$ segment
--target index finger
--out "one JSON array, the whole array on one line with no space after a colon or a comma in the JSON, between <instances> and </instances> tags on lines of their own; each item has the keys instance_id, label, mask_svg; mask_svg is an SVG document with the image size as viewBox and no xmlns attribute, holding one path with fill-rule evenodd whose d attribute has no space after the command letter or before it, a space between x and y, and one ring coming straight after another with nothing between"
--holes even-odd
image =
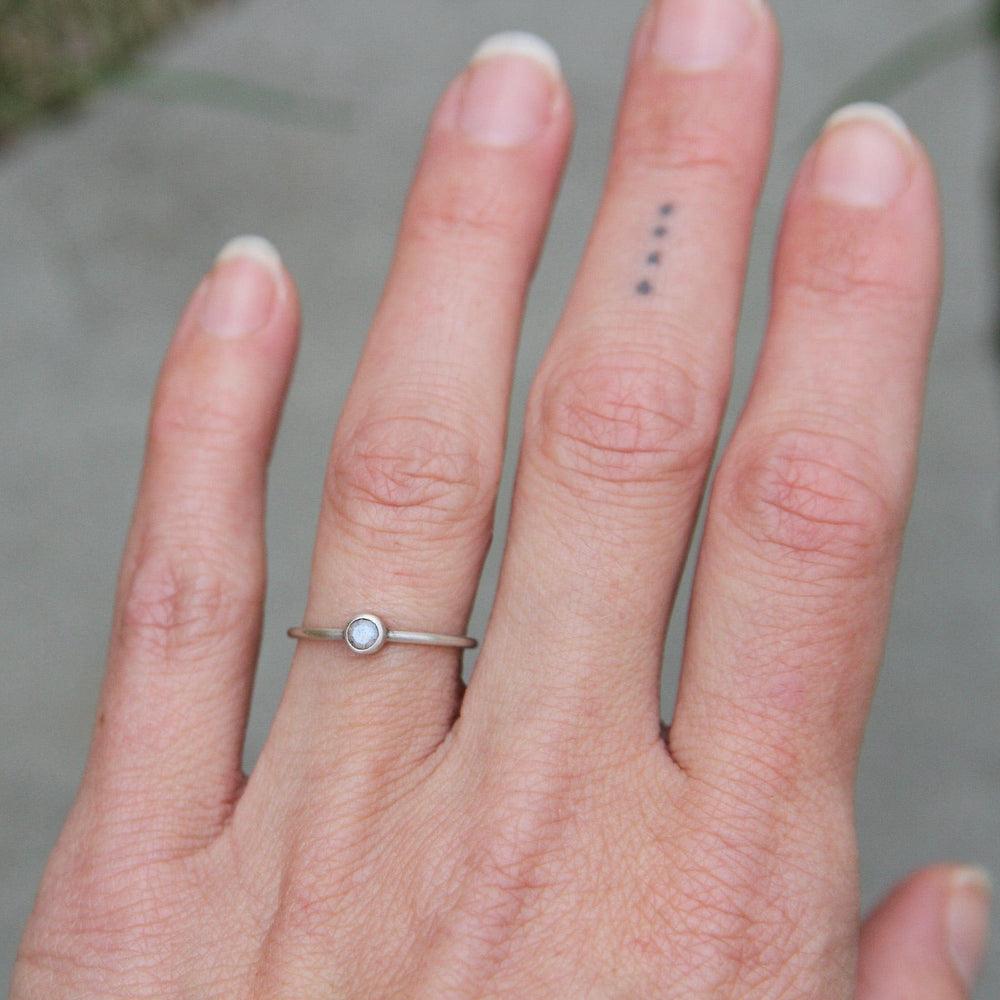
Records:
<instances>
[{"instance_id":1,"label":"index finger","mask_svg":"<svg viewBox=\"0 0 1000 1000\"><path fill-rule=\"evenodd\" d=\"M715 479L696 576L677 710L670 734L670 751L683 769L735 787L800 790L803 782L817 782L848 796L885 640L901 538L913 488L924 383L939 294L940 239L934 178L926 156L898 117L880 106L861 105L836 114L802 168L790 200L776 266L773 313L751 394Z\"/></svg>"}]
</instances>

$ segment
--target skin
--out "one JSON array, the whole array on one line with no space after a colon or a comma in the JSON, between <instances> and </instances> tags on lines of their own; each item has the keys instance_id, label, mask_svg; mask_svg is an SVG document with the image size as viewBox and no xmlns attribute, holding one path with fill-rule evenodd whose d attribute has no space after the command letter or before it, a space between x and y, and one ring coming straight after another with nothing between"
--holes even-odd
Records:
<instances>
[{"instance_id":1,"label":"skin","mask_svg":"<svg viewBox=\"0 0 1000 1000\"><path fill-rule=\"evenodd\" d=\"M852 796L855 766L885 636L892 586L913 479L923 381L937 304L939 239L933 174L919 145L899 134L902 185L882 206L834 199L813 148L793 185L774 269L774 307L753 389L710 489L675 717L665 739L658 700L662 642L726 404L747 247L769 147L778 68L777 29L764 9L738 52L720 67L680 71L654 50L652 7L637 33L607 188L576 283L530 394L502 577L473 679L463 691L456 650L388 645L371 659L335 643L299 642L272 733L250 777L241 772L242 743L261 624L265 470L294 356L299 310L291 277L244 256L221 261L194 294L167 355L153 406L146 462L118 591L107 674L84 783L43 879L14 974L11 1000L109 998L589 999L965 998L969 990L949 958L943 917L957 869L945 865L916 874L860 928ZM399 626L463 634L489 540L520 315L568 148L572 116L566 84L553 78L544 124L516 144L470 133L462 102L480 65L464 71L441 98L406 210L391 275L336 432L323 499L305 623L340 626L365 605ZM236 282L255 293L263 322L232 337Z\"/></svg>"}]
</instances>

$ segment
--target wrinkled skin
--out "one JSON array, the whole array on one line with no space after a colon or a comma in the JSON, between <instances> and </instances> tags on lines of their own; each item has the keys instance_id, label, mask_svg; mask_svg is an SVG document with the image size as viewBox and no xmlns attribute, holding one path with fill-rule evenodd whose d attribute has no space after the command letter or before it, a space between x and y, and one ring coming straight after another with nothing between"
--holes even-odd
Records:
<instances>
[{"instance_id":1,"label":"wrinkled skin","mask_svg":"<svg viewBox=\"0 0 1000 1000\"><path fill-rule=\"evenodd\" d=\"M362 658L337 643L300 642L270 738L249 779L239 764L263 608L263 480L298 335L297 296L290 277L261 243L230 248L192 297L166 359L153 408L146 464L121 576L106 680L84 784L47 869L14 973L11 1000L274 998L360 1000L766 1000L967 996L945 946L943 914L959 870L942 865L911 878L860 930L852 795L856 760L885 637L893 581L913 477L924 374L937 303L939 243L933 175L919 144L875 112L856 113L827 128L794 181L774 270L774 309L751 395L714 478L700 550L676 713L665 739L658 701L661 646L725 410L748 240L768 154L778 68L777 32L770 12L732 3L730 44L693 30L702 14L689 0L667 0L672 15L649 9L636 36L607 189L574 289L530 394L507 547L491 621L467 691L455 650L394 645ZM324 492L306 623L338 626L365 608L401 627L463 633L490 536L520 315L568 148L572 114L566 84L527 55L479 59L451 84L436 111L403 223L392 273L337 429Z\"/></svg>"}]
</instances>

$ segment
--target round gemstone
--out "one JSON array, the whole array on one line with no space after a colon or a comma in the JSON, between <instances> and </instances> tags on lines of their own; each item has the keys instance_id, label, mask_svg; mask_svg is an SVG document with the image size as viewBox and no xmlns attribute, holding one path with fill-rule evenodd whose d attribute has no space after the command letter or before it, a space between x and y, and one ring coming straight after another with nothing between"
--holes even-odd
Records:
<instances>
[{"instance_id":1,"label":"round gemstone","mask_svg":"<svg viewBox=\"0 0 1000 1000\"><path fill-rule=\"evenodd\" d=\"M365 652L373 649L382 637L383 631L376 620L365 616L361 616L351 621L346 630L345 637L350 647L359 652Z\"/></svg>"}]
</instances>

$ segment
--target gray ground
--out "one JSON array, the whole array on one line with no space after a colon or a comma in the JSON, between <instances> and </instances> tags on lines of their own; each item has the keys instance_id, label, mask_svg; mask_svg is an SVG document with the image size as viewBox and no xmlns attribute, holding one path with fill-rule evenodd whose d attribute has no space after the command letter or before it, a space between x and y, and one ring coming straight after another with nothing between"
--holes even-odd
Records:
<instances>
[{"instance_id":1,"label":"gray ground","mask_svg":"<svg viewBox=\"0 0 1000 1000\"><path fill-rule=\"evenodd\" d=\"M313 127L200 105L166 103L129 89L105 90L74 121L37 131L0 158L0 352L0 542L3 572L0 638L0 967L9 967L40 871L80 777L102 661L113 584L140 458L147 401L160 357L179 308L223 241L240 232L262 232L274 239L301 284L307 316L302 356L274 466L270 529L272 582L261 674L247 755L252 759L263 741L291 650L282 630L301 614L321 475L329 434L387 266L398 212L428 112L441 87L483 35L512 26L539 31L559 49L580 109L576 148L526 323L518 401L560 308L598 196L627 40L641 4L635 0L439 0L330 3L325 0L252 0L217 13L150 58L154 65L207 70L342 101L328 123ZM895 104L927 143L940 168L948 228L948 284L929 393L921 469L886 664L861 772L859 806L866 903L909 868L935 858L968 859L1000 870L1000 640L999 369L991 349L997 295L992 168L996 138L993 66L981 49L901 93ZM939 0L844 0L823 4L775 0L786 34L786 71L777 147L752 266L735 401L745 389L762 328L768 263L781 201L809 124L846 80L941 15ZM472 630L482 632L496 568L497 544ZM980 995L1000 996L1000 957L994 956ZM673 679L677 640L668 647L668 683Z\"/></svg>"}]
</instances>

